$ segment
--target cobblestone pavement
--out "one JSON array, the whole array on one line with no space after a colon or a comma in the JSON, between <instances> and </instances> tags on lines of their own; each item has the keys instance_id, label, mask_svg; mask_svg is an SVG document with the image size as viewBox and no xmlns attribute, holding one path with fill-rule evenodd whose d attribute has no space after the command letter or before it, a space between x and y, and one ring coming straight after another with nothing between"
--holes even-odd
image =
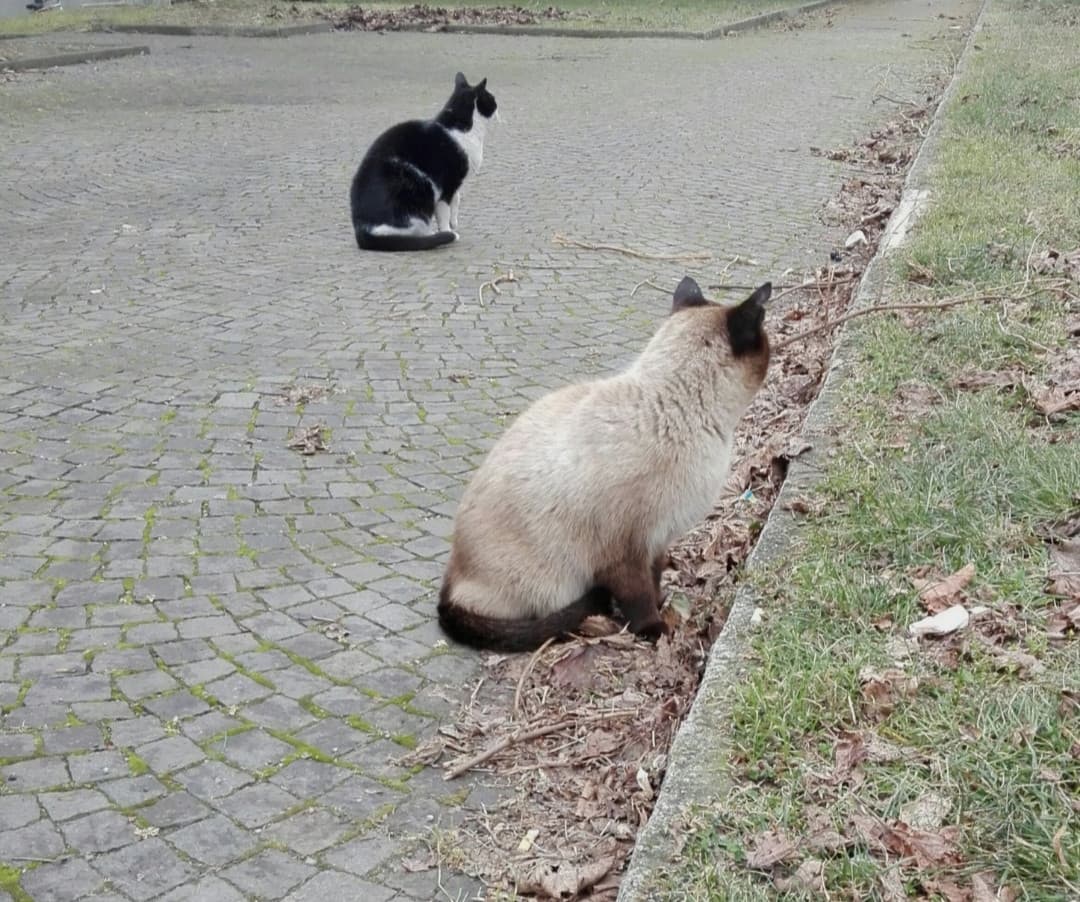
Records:
<instances>
[{"instance_id":1,"label":"cobblestone pavement","mask_svg":"<svg viewBox=\"0 0 1080 902\"><path fill-rule=\"evenodd\" d=\"M460 488L508 417L550 387L627 362L667 308L667 298L635 284L650 277L669 284L689 270L707 285L734 254L756 260L731 267L735 281L757 281L823 262L839 237L817 215L846 172L807 149L846 143L896 110L873 95L918 96L913 77L944 63L941 37L971 0L901 0L846 5L798 30L765 32L717 42L552 40L418 35L328 35L278 40L146 37L152 56L20 76L0 86L5 139L0 146L0 707L0 899L453 899L473 889L468 881L400 867L408 839L496 797L497 789L403 768L394 760L452 713L479 659L439 641L433 600ZM490 138L484 170L465 190L459 244L424 255L360 255L348 227L347 183L366 142L394 119L436 111L457 70L489 78L506 120ZM553 247L554 231L668 253L714 251L715 263L687 267ZM304 456L286 446L294 427L325 423L329 452ZM511 266L521 279L479 305L479 284Z\"/></svg>"}]
</instances>

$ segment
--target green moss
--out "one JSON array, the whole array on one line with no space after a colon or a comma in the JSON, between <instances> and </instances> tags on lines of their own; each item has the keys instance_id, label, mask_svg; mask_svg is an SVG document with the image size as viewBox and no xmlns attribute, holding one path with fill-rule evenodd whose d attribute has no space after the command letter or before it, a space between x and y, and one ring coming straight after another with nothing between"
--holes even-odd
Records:
<instances>
[{"instance_id":1,"label":"green moss","mask_svg":"<svg viewBox=\"0 0 1080 902\"><path fill-rule=\"evenodd\" d=\"M142 776L151 772L151 768L145 760L140 757L133 751L129 751L126 756L130 774L134 777Z\"/></svg>"}]
</instances>

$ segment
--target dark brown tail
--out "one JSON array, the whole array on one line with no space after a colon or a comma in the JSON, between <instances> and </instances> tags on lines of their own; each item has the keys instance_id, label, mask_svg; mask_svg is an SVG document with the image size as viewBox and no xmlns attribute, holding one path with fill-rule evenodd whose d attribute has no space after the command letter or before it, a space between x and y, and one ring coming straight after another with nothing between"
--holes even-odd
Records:
<instances>
[{"instance_id":1,"label":"dark brown tail","mask_svg":"<svg viewBox=\"0 0 1080 902\"><path fill-rule=\"evenodd\" d=\"M550 638L565 638L577 630L586 617L599 614L611 615L611 601L608 592L598 589L592 590L576 602L544 617L535 619L523 618L508 619L491 617L475 613L453 603L450 599L449 583L443 583L438 608L439 622L444 632L456 641L473 647L504 652L521 652L534 650Z\"/></svg>"}]
</instances>

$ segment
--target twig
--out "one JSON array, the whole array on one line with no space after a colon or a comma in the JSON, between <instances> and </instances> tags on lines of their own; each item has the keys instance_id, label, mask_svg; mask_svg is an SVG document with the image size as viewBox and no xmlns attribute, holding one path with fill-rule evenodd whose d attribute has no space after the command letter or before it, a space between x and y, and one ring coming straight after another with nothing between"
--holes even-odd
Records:
<instances>
[{"instance_id":1,"label":"twig","mask_svg":"<svg viewBox=\"0 0 1080 902\"><path fill-rule=\"evenodd\" d=\"M444 777L445 781L453 780L480 764L484 763L502 751L518 743L542 737L558 731L568 726L582 725L595 722L629 716L639 713L636 708L607 712L584 718L565 717L553 723L527 730L518 730L501 738L486 749L451 768Z\"/></svg>"},{"instance_id":2,"label":"twig","mask_svg":"<svg viewBox=\"0 0 1080 902\"><path fill-rule=\"evenodd\" d=\"M576 247L588 250L610 251L641 259L680 262L705 262L713 259L713 255L709 253L663 254L655 254L636 250L616 245L601 243L590 243L568 237L556 232L552 239L554 244L565 247Z\"/></svg>"},{"instance_id":3,"label":"twig","mask_svg":"<svg viewBox=\"0 0 1080 902\"><path fill-rule=\"evenodd\" d=\"M772 345L772 350L778 350L796 342L823 331L831 330L850 320L877 313L899 311L918 311L941 310L972 303L984 303L993 301L1016 300L1027 295L1022 295L1012 298L1005 298L999 293L974 295L970 297L956 298L937 303L877 304L862 308L823 324L789 337Z\"/></svg>"},{"instance_id":4,"label":"twig","mask_svg":"<svg viewBox=\"0 0 1080 902\"><path fill-rule=\"evenodd\" d=\"M918 107L919 104L910 100L895 98L882 92L877 92L873 98L872 103L877 101L878 99L882 99L898 105Z\"/></svg>"},{"instance_id":5,"label":"twig","mask_svg":"<svg viewBox=\"0 0 1080 902\"><path fill-rule=\"evenodd\" d=\"M774 303L781 298L787 295L800 290L816 289L820 292L822 286L827 287L833 287L851 283L857 278L854 274L848 277L841 279L819 280L808 281L797 285L793 285L771 296L770 303Z\"/></svg>"},{"instance_id":6,"label":"twig","mask_svg":"<svg viewBox=\"0 0 1080 902\"><path fill-rule=\"evenodd\" d=\"M635 296L638 290L645 286L649 287L666 294L669 290L649 279L645 279L637 283L632 290L630 294L631 298Z\"/></svg>"},{"instance_id":7,"label":"twig","mask_svg":"<svg viewBox=\"0 0 1080 902\"><path fill-rule=\"evenodd\" d=\"M511 269L506 274L500 275L493 279L482 283L479 287L478 292L479 305L482 307L486 306L483 293L485 288L490 287L496 295L502 294L498 287L499 284L519 282Z\"/></svg>"},{"instance_id":8,"label":"twig","mask_svg":"<svg viewBox=\"0 0 1080 902\"><path fill-rule=\"evenodd\" d=\"M514 700L512 713L512 717L516 717L518 713L524 684L527 678L532 671L543 652L554 642L557 637L550 637L533 653L522 672L518 680L514 696Z\"/></svg>"}]
</instances>

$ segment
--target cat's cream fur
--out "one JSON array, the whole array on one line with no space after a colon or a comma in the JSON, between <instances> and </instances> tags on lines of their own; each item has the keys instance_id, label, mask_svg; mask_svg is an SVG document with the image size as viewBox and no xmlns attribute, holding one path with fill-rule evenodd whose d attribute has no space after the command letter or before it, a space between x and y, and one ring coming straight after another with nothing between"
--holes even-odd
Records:
<instances>
[{"instance_id":1,"label":"cat's cream fur","mask_svg":"<svg viewBox=\"0 0 1080 902\"><path fill-rule=\"evenodd\" d=\"M761 337L747 345L743 332L733 346L730 323L734 310L760 309L769 291L765 286L744 304L734 309L705 302L696 284L687 278L676 293L674 310L629 369L613 377L566 386L531 405L497 442L467 488L457 513L452 551L441 596L440 616L449 634L475 644L512 649L534 647L550 634L572 630L585 614L605 609L609 592L635 631L652 636L659 634L659 575L669 544L706 516L725 482L735 427L764 379L769 349L758 317L754 330Z\"/></svg>"}]
</instances>

